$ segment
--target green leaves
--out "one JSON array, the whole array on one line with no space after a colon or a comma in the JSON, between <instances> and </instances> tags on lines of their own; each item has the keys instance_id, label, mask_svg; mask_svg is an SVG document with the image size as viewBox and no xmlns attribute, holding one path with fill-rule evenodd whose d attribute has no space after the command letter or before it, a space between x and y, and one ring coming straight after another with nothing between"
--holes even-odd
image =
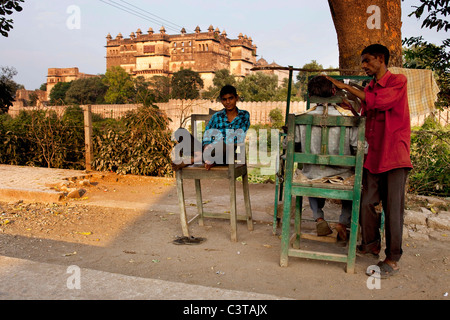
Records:
<instances>
[{"instance_id":1,"label":"green leaves","mask_svg":"<svg viewBox=\"0 0 450 320\"><path fill-rule=\"evenodd\" d=\"M183 69L174 73L172 79L171 85L172 87L172 98L177 99L195 99L199 97L199 93L200 89L202 89L204 84L203 81L198 73L189 69Z\"/></svg>"},{"instance_id":2,"label":"green leaves","mask_svg":"<svg viewBox=\"0 0 450 320\"><path fill-rule=\"evenodd\" d=\"M15 10L16 11L19 12L23 10L23 9L20 5L21 2L24 2L24 0L10 0L8 1L1 1L0 4L0 16L4 16L13 14ZM12 19L8 19L8 21L5 17L1 17L0 20L0 34L5 37L8 37L8 33L13 27L12 25L13 21Z\"/></svg>"},{"instance_id":3,"label":"green leaves","mask_svg":"<svg viewBox=\"0 0 450 320\"><path fill-rule=\"evenodd\" d=\"M151 106L143 106L136 110L128 113L126 117L120 120L116 123L114 128L110 126L105 127L102 132L95 135L94 142L95 158L93 162L93 169L101 171L113 171L122 174L129 174L155 176L164 176L170 174L171 170L171 159L170 155L172 148L172 143L170 139L170 133L167 129L168 123L167 117L157 109Z\"/></svg>"},{"instance_id":4,"label":"green leaves","mask_svg":"<svg viewBox=\"0 0 450 320\"><path fill-rule=\"evenodd\" d=\"M450 197L450 133L449 128L443 128L435 121L433 117L428 117L419 131L413 131L411 138L411 159L413 164L413 168L409 176L409 192L425 195L433 195L445 197Z\"/></svg>"},{"instance_id":5,"label":"green leaves","mask_svg":"<svg viewBox=\"0 0 450 320\"><path fill-rule=\"evenodd\" d=\"M132 102L135 96L135 88L134 83L131 77L124 69L119 66L115 66L108 69L106 73L105 72L104 84L108 86L108 89L105 96L105 102L109 104L121 104L128 103Z\"/></svg>"}]
</instances>

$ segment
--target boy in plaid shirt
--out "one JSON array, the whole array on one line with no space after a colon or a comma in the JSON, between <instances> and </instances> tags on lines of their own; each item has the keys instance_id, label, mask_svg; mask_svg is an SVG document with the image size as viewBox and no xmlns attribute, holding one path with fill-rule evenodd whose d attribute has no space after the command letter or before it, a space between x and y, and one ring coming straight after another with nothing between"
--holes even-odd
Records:
<instances>
[{"instance_id":1,"label":"boy in plaid shirt","mask_svg":"<svg viewBox=\"0 0 450 320\"><path fill-rule=\"evenodd\" d=\"M224 108L213 115L206 127L202 144L191 135L186 129L180 128L175 133L175 138L180 144L184 139L184 137L189 137L191 144L190 161L173 161L172 166L174 171L184 167L193 163L198 163L203 160L206 169L208 170L216 164L223 164L227 163L226 150L228 146L233 146L232 150L236 150L236 144L245 142L245 136L250 124L250 117L248 111L238 109L236 105L239 100L235 87L227 85L220 90L220 98Z\"/></svg>"}]
</instances>

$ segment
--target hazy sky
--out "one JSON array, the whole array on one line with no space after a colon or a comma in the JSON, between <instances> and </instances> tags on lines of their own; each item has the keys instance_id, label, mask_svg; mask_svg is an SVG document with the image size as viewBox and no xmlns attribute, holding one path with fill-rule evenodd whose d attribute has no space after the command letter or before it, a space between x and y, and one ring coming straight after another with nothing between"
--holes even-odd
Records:
<instances>
[{"instance_id":1,"label":"hazy sky","mask_svg":"<svg viewBox=\"0 0 450 320\"><path fill-rule=\"evenodd\" d=\"M14 22L8 38L0 36L0 66L14 66L18 72L14 80L30 90L38 88L45 82L48 68L78 67L81 72L92 74L102 74L106 72L106 37L109 32L113 38L120 32L125 37L140 28L145 34L150 26L158 33L163 24L168 34L178 34L183 26L189 32L193 31L197 25L204 31L211 25L227 32L229 38L237 38L240 32L252 38L257 47L258 59L262 57L270 63L274 61L281 65L300 67L314 59L325 67L338 67L338 52L337 39L327 0L310 1L304 0L240 0L217 1L213 0L166 0L162 1L126 0L44 0L36 1L26 0L23 6L24 10L11 16ZM413 10L410 6L419 4L419 0L407 0L402 3L403 21L402 38L423 35L428 42L441 43L443 38L448 38L448 33L420 28L422 22L413 17L406 16Z\"/></svg>"}]
</instances>

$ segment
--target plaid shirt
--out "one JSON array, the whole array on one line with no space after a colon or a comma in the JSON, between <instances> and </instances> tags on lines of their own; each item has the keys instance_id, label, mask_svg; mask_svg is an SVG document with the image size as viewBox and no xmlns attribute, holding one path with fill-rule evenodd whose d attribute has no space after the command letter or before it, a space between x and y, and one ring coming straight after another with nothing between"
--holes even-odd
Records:
<instances>
[{"instance_id":1,"label":"plaid shirt","mask_svg":"<svg viewBox=\"0 0 450 320\"><path fill-rule=\"evenodd\" d=\"M231 123L228 120L225 108L224 109L215 113L210 120L205 129L205 132L203 138L203 145L205 146L212 143L216 143L224 140L225 144L242 143L246 140L245 139L246 133L250 125L250 117L249 112L245 110L241 110L237 108L238 114ZM225 137L225 140L222 138Z\"/></svg>"}]
</instances>

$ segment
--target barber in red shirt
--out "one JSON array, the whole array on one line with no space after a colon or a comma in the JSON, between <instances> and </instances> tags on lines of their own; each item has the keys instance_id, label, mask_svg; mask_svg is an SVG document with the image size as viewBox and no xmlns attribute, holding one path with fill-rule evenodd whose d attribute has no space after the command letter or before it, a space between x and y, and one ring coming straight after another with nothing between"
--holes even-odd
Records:
<instances>
[{"instance_id":1,"label":"barber in red shirt","mask_svg":"<svg viewBox=\"0 0 450 320\"><path fill-rule=\"evenodd\" d=\"M364 91L331 78L327 78L339 88L344 89L358 97L363 101L361 115L366 117L366 139L369 145L369 149L364 164L360 219L362 239L362 244L358 248L360 253L373 255L377 257L381 249L380 224L380 215L376 212L375 208L381 201L385 215L386 248L385 250L386 258L378 263L381 277L385 278L399 272L398 262L402 254L402 237L406 179L409 171L412 167L410 156L410 116L407 95L407 80L404 75L392 74L387 68L390 56L389 51L385 46L378 44L367 46L362 52L361 57L362 69L373 79Z\"/></svg>"}]
</instances>

